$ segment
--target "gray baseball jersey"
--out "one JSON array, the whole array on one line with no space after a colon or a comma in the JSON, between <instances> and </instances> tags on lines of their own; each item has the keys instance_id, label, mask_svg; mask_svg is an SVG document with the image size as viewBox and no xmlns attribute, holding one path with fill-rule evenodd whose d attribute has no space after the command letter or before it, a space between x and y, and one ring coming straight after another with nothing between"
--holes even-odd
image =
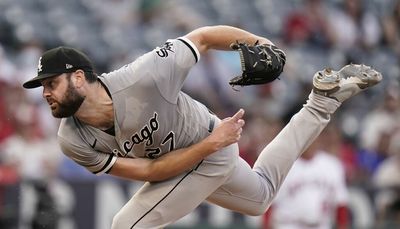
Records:
<instances>
[{"instance_id":1,"label":"gray baseball jersey","mask_svg":"<svg viewBox=\"0 0 400 229\"><path fill-rule=\"evenodd\" d=\"M163 47L154 50L142 56L135 61L117 70L107 74L102 74L99 78L108 90L113 101L115 120L115 136L110 135L98 129L82 123L74 117L64 118L61 123L59 131L59 141L64 153L76 162L97 174L106 172L111 168L117 157L142 157L155 158L174 149L186 147L201 140L208 135L210 130L213 126L213 117L205 106L191 98L180 90L189 70L199 60L199 54L190 40L182 38L168 40Z\"/></svg>"},{"instance_id":2,"label":"gray baseball jersey","mask_svg":"<svg viewBox=\"0 0 400 229\"><path fill-rule=\"evenodd\" d=\"M72 117L63 119L58 133L60 146L66 155L95 174L99 174L109 171L117 157L142 157L155 158L174 149L185 147L197 142L206 137L213 128L220 120L208 112L207 108L180 91L188 71L199 59L199 52L193 43L183 37L172 40L168 40L163 47L154 50L144 55L132 63L112 72L99 77L100 81L104 84L113 100L114 111L115 136L87 125ZM177 176L161 182L146 182L113 218L112 229L141 228L160 228L168 225L189 213L205 200L229 209L246 214L255 215L263 214L278 191L293 163L318 135L330 120L330 115L334 110L327 110L326 106L336 108L341 104L334 100L311 93L309 101L290 121L277 137L263 149L253 168L238 156L238 144L233 144L207 157L193 169Z\"/></svg>"}]
</instances>

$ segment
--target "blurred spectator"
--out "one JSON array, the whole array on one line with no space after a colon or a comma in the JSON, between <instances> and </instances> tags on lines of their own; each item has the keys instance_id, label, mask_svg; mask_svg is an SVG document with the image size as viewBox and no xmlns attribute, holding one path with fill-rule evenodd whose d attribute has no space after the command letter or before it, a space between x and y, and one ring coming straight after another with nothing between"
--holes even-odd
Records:
<instances>
[{"instance_id":1,"label":"blurred spectator","mask_svg":"<svg viewBox=\"0 0 400 229\"><path fill-rule=\"evenodd\" d=\"M346 181L348 183L357 183L359 179L364 179L363 174L359 175L359 165L357 159L357 146L352 142L347 139L341 131L338 119L334 119L336 120L332 120L328 127L324 131L324 132L319 138L322 143L324 144L320 144L320 150L327 152L335 156L340 160L344 170Z\"/></svg>"},{"instance_id":2,"label":"blurred spectator","mask_svg":"<svg viewBox=\"0 0 400 229\"><path fill-rule=\"evenodd\" d=\"M325 1L319 0L304 0L304 4L301 9L297 9L291 13L289 15L286 20L283 33L285 42L291 45L300 45L302 44L315 45L323 47L329 47L333 42L334 37L333 35L334 31L329 23L328 16L328 12L326 6Z\"/></svg>"},{"instance_id":3,"label":"blurred spectator","mask_svg":"<svg viewBox=\"0 0 400 229\"><path fill-rule=\"evenodd\" d=\"M16 120L15 127L15 134L4 141L2 145L3 154L1 156L4 163L14 165L18 170L22 178L29 180L44 180L49 179L57 175L56 173L60 156L60 151L56 139L42 139L42 133L41 126L39 126L36 107L29 104L18 104L15 115Z\"/></svg>"},{"instance_id":4,"label":"blurred spectator","mask_svg":"<svg viewBox=\"0 0 400 229\"><path fill-rule=\"evenodd\" d=\"M388 15L384 15L382 20L384 36L384 41L388 47L392 50L399 56L400 56L400 0L396 0L393 7L391 13L390 11Z\"/></svg>"},{"instance_id":5,"label":"blurred spectator","mask_svg":"<svg viewBox=\"0 0 400 229\"><path fill-rule=\"evenodd\" d=\"M376 191L375 199L375 203L377 212L377 221L378 223L377 227L382 228L400 228L400 179L399 181L400 174L400 128L388 135L389 141L389 148L390 156L381 163L377 169L373 177L373 184Z\"/></svg>"},{"instance_id":6,"label":"blurred spectator","mask_svg":"<svg viewBox=\"0 0 400 229\"><path fill-rule=\"evenodd\" d=\"M57 142L55 138L43 138L42 131L38 118L37 108L26 100L20 98L18 102L14 103L13 113L15 130L15 134L5 140L0 147L2 151L0 158L4 166L10 166L15 168L19 176L25 184L34 187L35 192L34 196L38 197L35 205L29 205L33 202L22 202L20 219L22 224L31 224L31 221L43 219L34 215L36 207L42 209L42 204L41 199L47 190L47 185L53 181L57 175L59 160L61 154ZM39 182L45 189L36 189ZM35 197L27 196L28 199Z\"/></svg>"},{"instance_id":7,"label":"blurred spectator","mask_svg":"<svg viewBox=\"0 0 400 229\"><path fill-rule=\"evenodd\" d=\"M400 94L398 85L394 82L388 86L385 92L385 96L380 105L368 113L362 121L361 126L362 128L360 134L360 142L359 163L366 171L368 173L372 174L380 163L388 156L389 139L395 128L398 128L400 121Z\"/></svg>"},{"instance_id":8,"label":"blurred spectator","mask_svg":"<svg viewBox=\"0 0 400 229\"><path fill-rule=\"evenodd\" d=\"M6 84L0 81L0 144L7 138L13 134L14 130L14 128L11 122L12 118L9 117L13 117L12 116L8 108L9 105L6 102L7 93L9 92L9 86Z\"/></svg>"},{"instance_id":9,"label":"blurred spectator","mask_svg":"<svg viewBox=\"0 0 400 229\"><path fill-rule=\"evenodd\" d=\"M14 135L14 130L12 114L9 108L8 99L12 90L9 84L15 84L14 78L16 71L14 64L8 59L1 44L0 45L0 228L15 228L17 223L18 215L18 208L15 204L14 200L8 197L8 192L14 192L15 186L19 183L19 178L15 166L4 163L3 159L4 153L1 144Z\"/></svg>"},{"instance_id":10,"label":"blurred spectator","mask_svg":"<svg viewBox=\"0 0 400 229\"><path fill-rule=\"evenodd\" d=\"M54 198L50 194L46 183L38 182L34 183L35 190L38 196L37 201L35 212L32 221L32 229L57 228L58 216L59 218L57 211Z\"/></svg>"},{"instance_id":11,"label":"blurred spectator","mask_svg":"<svg viewBox=\"0 0 400 229\"><path fill-rule=\"evenodd\" d=\"M348 209L347 205L348 197L348 191L346 186L344 169L337 157L328 152L321 150L324 145L329 142L329 139L324 138L325 132L314 142L294 164L284 182L270 208L265 215L263 229L272 228L276 229L285 228L299 229L312 228L325 229L336 228L340 229L345 228L350 228Z\"/></svg>"},{"instance_id":12,"label":"blurred spectator","mask_svg":"<svg viewBox=\"0 0 400 229\"><path fill-rule=\"evenodd\" d=\"M382 36L379 20L375 14L367 9L365 0L342 0L340 7L333 11L329 19L335 33L335 46L350 55L355 55L354 51L358 49L365 50L369 50L376 47L380 41ZM351 57L357 61L357 56Z\"/></svg>"},{"instance_id":13,"label":"blurred spectator","mask_svg":"<svg viewBox=\"0 0 400 229\"><path fill-rule=\"evenodd\" d=\"M5 139L13 134L13 127L11 123L11 115L8 109L9 105L7 99L11 84L15 84L16 69L13 63L9 60L4 51L3 47L0 42L0 144Z\"/></svg>"}]
</instances>

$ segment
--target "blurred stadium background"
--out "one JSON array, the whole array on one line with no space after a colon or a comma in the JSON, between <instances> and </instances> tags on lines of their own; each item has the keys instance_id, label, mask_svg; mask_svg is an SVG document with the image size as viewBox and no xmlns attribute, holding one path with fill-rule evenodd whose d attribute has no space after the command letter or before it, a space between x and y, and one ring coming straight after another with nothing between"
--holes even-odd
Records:
<instances>
[{"instance_id":1,"label":"blurred stadium background","mask_svg":"<svg viewBox=\"0 0 400 229\"><path fill-rule=\"evenodd\" d=\"M222 24L234 25L269 38L286 52L288 61L280 80L268 85L240 88L240 92L233 91L226 82L233 76L241 72L237 54L230 52L212 52L203 56L190 74L184 87L186 92L206 104L222 117L229 116L241 106L246 110L246 127L240 143L242 156L252 165L261 148L272 139L295 112L300 109L310 90L312 76L315 72L328 66L337 69L350 62L368 64L382 72L385 78L381 85L345 103L332 122L335 130L325 149L339 158L343 164L350 196L349 203L352 228L399 228L400 155L399 122L400 101L398 84L400 75L400 0L214 0L136 0L105 0L101 1L83 0L0 0L0 228L23 228L98 229L109 228L113 216L141 184L111 178L107 176L95 177L63 156L55 140L59 121L53 119L41 96L41 89L26 91L21 88L21 83L35 75L38 58L44 50L60 45L73 46L86 52L93 60L99 73L110 71L124 65L157 46L161 46L166 39L178 37L200 26ZM194 212L168 228L262 228L262 217L248 217L204 203Z\"/></svg>"}]
</instances>

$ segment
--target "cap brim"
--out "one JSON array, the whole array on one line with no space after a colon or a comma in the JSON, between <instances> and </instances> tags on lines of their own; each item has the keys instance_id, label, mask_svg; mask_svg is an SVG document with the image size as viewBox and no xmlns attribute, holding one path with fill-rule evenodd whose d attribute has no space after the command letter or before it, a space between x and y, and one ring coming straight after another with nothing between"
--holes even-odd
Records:
<instances>
[{"instance_id":1,"label":"cap brim","mask_svg":"<svg viewBox=\"0 0 400 229\"><path fill-rule=\"evenodd\" d=\"M30 89L42 86L41 82L40 81L46 78L53 77L58 75L61 73L46 73L44 74L38 75L38 76L28 81L23 84L23 87L27 89Z\"/></svg>"}]
</instances>

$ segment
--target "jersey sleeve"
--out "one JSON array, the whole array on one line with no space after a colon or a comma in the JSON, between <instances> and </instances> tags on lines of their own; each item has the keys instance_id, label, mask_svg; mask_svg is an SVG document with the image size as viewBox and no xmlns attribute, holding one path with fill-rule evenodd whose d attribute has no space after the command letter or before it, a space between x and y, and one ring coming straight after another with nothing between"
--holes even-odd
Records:
<instances>
[{"instance_id":1,"label":"jersey sleeve","mask_svg":"<svg viewBox=\"0 0 400 229\"><path fill-rule=\"evenodd\" d=\"M171 40L167 40L163 46L152 51L154 57L156 73L153 76L159 91L166 99L172 102L176 100L178 94L181 89L191 67L192 67L200 60L200 54L196 46L188 39L183 37Z\"/></svg>"},{"instance_id":2,"label":"jersey sleeve","mask_svg":"<svg viewBox=\"0 0 400 229\"><path fill-rule=\"evenodd\" d=\"M200 54L196 46L188 39L184 37L167 40L162 47L158 47L151 51L141 56L131 63L109 73L105 73L100 76L101 81L106 84L106 85L112 94L125 89L134 85L133 89L135 88L150 89L147 91L152 91L150 87L157 87L157 89L164 98L171 103L175 103L189 71L191 67L193 67L200 58Z\"/></svg>"},{"instance_id":3,"label":"jersey sleeve","mask_svg":"<svg viewBox=\"0 0 400 229\"><path fill-rule=\"evenodd\" d=\"M109 154L96 151L91 148L84 142L76 136L70 134L67 139L59 135L58 136L58 141L61 149L65 155L74 161L78 164L84 167L96 175L100 175L109 171L115 162L117 158L113 154Z\"/></svg>"}]
</instances>

